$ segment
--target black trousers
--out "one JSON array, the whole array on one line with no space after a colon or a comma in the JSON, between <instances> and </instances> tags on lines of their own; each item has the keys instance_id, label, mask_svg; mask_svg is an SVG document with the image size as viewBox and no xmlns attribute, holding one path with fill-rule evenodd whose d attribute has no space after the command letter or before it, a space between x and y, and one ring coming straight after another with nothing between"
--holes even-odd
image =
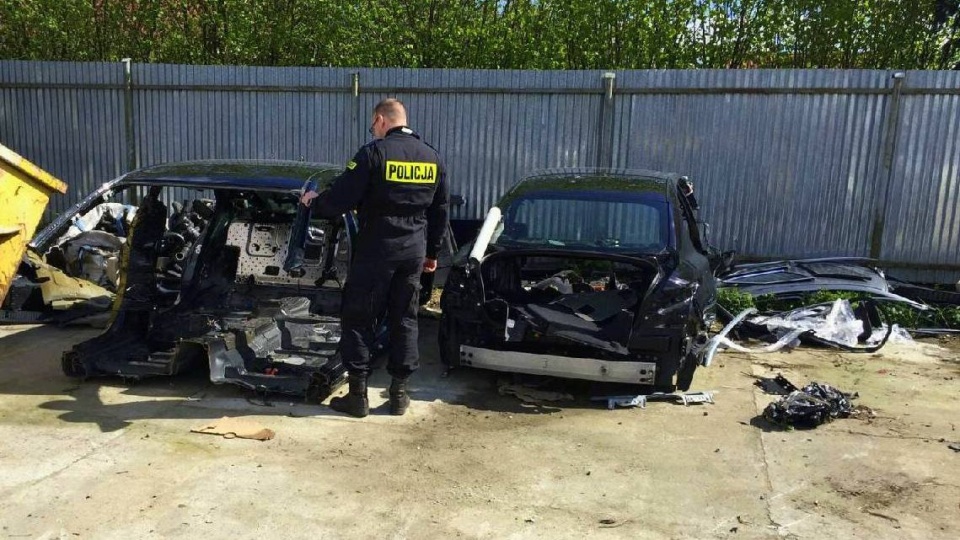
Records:
<instances>
[{"instance_id":1,"label":"black trousers","mask_svg":"<svg viewBox=\"0 0 960 540\"><path fill-rule=\"evenodd\" d=\"M343 362L351 375L367 377L370 372L370 348L377 325L385 315L389 334L389 358L387 372L394 377L405 379L419 367L417 311L423 258L395 261L367 260L353 260L343 293L341 308L341 334L340 349Z\"/></svg>"}]
</instances>

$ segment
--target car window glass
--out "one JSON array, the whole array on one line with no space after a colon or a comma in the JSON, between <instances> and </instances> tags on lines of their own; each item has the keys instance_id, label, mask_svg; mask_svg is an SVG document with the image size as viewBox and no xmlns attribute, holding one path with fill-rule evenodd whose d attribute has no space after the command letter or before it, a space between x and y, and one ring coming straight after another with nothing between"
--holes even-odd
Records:
<instances>
[{"instance_id":1,"label":"car window glass","mask_svg":"<svg viewBox=\"0 0 960 540\"><path fill-rule=\"evenodd\" d=\"M604 194L577 194L583 196L579 200L568 196L556 196L549 194L533 194L513 202L505 213L502 232L494 243L501 244L514 242L540 244L550 246L586 245L603 249L626 249L648 251L658 251L670 245L669 222L666 202L655 198L626 198L617 193Z\"/></svg>"}]
</instances>

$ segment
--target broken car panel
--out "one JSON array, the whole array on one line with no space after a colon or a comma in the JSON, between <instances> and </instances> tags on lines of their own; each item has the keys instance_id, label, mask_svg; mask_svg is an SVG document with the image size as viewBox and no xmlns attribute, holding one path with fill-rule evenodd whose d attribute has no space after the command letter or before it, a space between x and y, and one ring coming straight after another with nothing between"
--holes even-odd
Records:
<instances>
[{"instance_id":1,"label":"broken car panel","mask_svg":"<svg viewBox=\"0 0 960 540\"><path fill-rule=\"evenodd\" d=\"M871 261L867 259L849 258L824 258L820 259L786 260L782 261L738 265L732 271L721 276L721 286L732 286L756 296L770 294L785 299L792 298L801 299L804 294L825 290L859 292L876 298L905 303L917 309L926 309L926 305L893 292L882 271L870 265Z\"/></svg>"},{"instance_id":2,"label":"broken car panel","mask_svg":"<svg viewBox=\"0 0 960 540\"><path fill-rule=\"evenodd\" d=\"M442 361L452 367L463 365L505 371L602 381L653 385L660 388L688 389L707 340L707 328L712 320L716 296L712 254L705 246L689 195L681 190L680 176L646 171L602 170L558 170L523 179L492 208L474 243L464 247L448 277L441 300L440 346Z\"/></svg>"}]
</instances>

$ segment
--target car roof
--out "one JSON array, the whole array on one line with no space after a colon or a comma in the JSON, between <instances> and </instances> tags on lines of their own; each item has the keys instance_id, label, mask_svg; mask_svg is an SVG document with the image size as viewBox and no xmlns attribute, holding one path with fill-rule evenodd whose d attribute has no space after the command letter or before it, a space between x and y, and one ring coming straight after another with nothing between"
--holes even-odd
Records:
<instances>
[{"instance_id":1,"label":"car roof","mask_svg":"<svg viewBox=\"0 0 960 540\"><path fill-rule=\"evenodd\" d=\"M199 160L160 164L144 168L128 173L119 179L120 184L174 185L186 187L209 188L246 188L272 190L300 189L306 180L312 178L317 180L320 188L326 187L341 171L342 167L330 164L287 160Z\"/></svg>"},{"instance_id":2,"label":"car roof","mask_svg":"<svg viewBox=\"0 0 960 540\"><path fill-rule=\"evenodd\" d=\"M537 191L568 190L595 190L637 193L656 193L669 197L681 175L674 173L637 169L595 168L559 168L538 171L523 178L510 189L500 201L506 203L524 194Z\"/></svg>"}]
</instances>

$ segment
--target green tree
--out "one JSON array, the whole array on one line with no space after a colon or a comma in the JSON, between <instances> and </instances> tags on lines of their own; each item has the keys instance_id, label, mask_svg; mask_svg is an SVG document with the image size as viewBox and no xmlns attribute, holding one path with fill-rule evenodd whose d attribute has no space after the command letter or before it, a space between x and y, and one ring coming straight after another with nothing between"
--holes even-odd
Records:
<instances>
[{"instance_id":1,"label":"green tree","mask_svg":"<svg viewBox=\"0 0 960 540\"><path fill-rule=\"evenodd\" d=\"M948 68L960 63L960 47L956 46L959 0L286 0L6 0L0 3L0 59L116 61L126 56L144 62L211 64L471 68L562 69L714 68L776 67L891 68Z\"/></svg>"}]
</instances>

